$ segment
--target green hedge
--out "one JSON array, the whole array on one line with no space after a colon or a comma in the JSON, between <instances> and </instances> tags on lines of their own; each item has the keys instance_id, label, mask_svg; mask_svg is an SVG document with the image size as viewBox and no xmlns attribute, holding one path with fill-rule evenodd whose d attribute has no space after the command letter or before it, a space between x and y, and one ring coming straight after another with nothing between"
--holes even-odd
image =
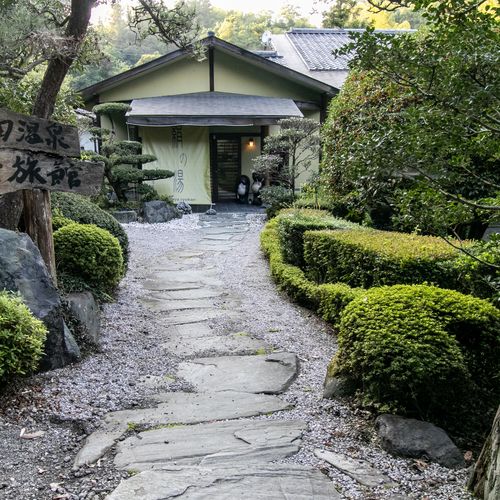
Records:
<instances>
[{"instance_id":1,"label":"green hedge","mask_svg":"<svg viewBox=\"0 0 500 500\"><path fill-rule=\"evenodd\" d=\"M308 276L318 283L328 283L343 282L355 287L371 288L369 287L397 284L415 284L427 282L447 288L454 288L457 273L450 264L458 255L458 251L440 238L376 230L343 230L341 231L307 231L304 236L304 257Z\"/></svg>"},{"instance_id":2,"label":"green hedge","mask_svg":"<svg viewBox=\"0 0 500 500\"><path fill-rule=\"evenodd\" d=\"M263 251L269 258L271 274L280 289L284 290L292 300L319 313L325 320L335 325L342 311L349 302L364 291L360 289L353 289L344 284L333 284L319 286L309 280L299 267L284 262L278 233L279 217L270 221L261 233L261 247Z\"/></svg>"},{"instance_id":3,"label":"green hedge","mask_svg":"<svg viewBox=\"0 0 500 500\"><path fill-rule=\"evenodd\" d=\"M362 390L364 401L384 411L391 411L428 418L445 425L448 417L467 418L480 407L482 416L496 409L500 395L500 311L486 301L450 290L424 285L399 285L388 287L373 288L351 302L343 311L338 338L339 349L329 368L330 375L347 377L355 381Z\"/></svg>"},{"instance_id":4,"label":"green hedge","mask_svg":"<svg viewBox=\"0 0 500 500\"><path fill-rule=\"evenodd\" d=\"M121 248L118 240L109 232L94 225L74 223L63 227L54 233L54 243L57 269L83 281L98 292L108 294L113 291L123 275L123 260Z\"/></svg>"},{"instance_id":5,"label":"green hedge","mask_svg":"<svg viewBox=\"0 0 500 500\"><path fill-rule=\"evenodd\" d=\"M300 267L304 267L304 232L312 230L356 229L361 229L361 226L341 219L337 219L330 215L327 211L310 209L291 209L282 211L277 217L279 221L278 230L282 254L285 262Z\"/></svg>"},{"instance_id":6,"label":"green hedge","mask_svg":"<svg viewBox=\"0 0 500 500\"><path fill-rule=\"evenodd\" d=\"M44 324L33 316L20 297L5 291L0 291L0 380L4 380L11 376L28 374L36 370L43 353L43 349L48 331Z\"/></svg>"},{"instance_id":7,"label":"green hedge","mask_svg":"<svg viewBox=\"0 0 500 500\"><path fill-rule=\"evenodd\" d=\"M51 203L53 210L58 209L58 213L64 217L72 220L81 224L93 224L108 231L117 238L120 244L125 264L128 262L128 238L126 233L122 227L114 217L107 212L103 210L87 198L77 194L69 193L56 192L51 194Z\"/></svg>"}]
</instances>

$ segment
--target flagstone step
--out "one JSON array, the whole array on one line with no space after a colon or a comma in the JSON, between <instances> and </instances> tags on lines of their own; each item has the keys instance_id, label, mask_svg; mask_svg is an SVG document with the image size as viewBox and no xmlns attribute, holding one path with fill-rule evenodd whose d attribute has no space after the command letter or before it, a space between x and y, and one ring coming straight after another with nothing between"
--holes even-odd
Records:
<instances>
[{"instance_id":1,"label":"flagstone step","mask_svg":"<svg viewBox=\"0 0 500 500\"><path fill-rule=\"evenodd\" d=\"M179 365L178 375L193 385L198 392L214 392L231 390L245 392L255 393L278 394L284 392L294 380L298 371L298 360L295 354L280 352L270 354L249 356L228 356L204 358L198 358L188 362L184 362Z\"/></svg>"},{"instance_id":2,"label":"flagstone step","mask_svg":"<svg viewBox=\"0 0 500 500\"><path fill-rule=\"evenodd\" d=\"M118 451L113 462L118 469L141 471L160 467L164 465L237 465L253 463L264 463L288 457L298 452L301 441L301 437L307 426L306 422L299 420L235 420L227 422L205 423L196 425L168 427L139 433L117 444Z\"/></svg>"},{"instance_id":3,"label":"flagstone step","mask_svg":"<svg viewBox=\"0 0 500 500\"><path fill-rule=\"evenodd\" d=\"M275 396L234 392L216 393L191 393L178 392L174 393L160 393L155 398L157 403L154 407L113 412L107 414L100 428L89 436L75 459L75 467L96 462L100 458L126 433L129 428L138 426L147 427L162 425L185 424L194 424L221 420L225 420L262 415L291 408L291 405L281 400Z\"/></svg>"},{"instance_id":4,"label":"flagstone step","mask_svg":"<svg viewBox=\"0 0 500 500\"><path fill-rule=\"evenodd\" d=\"M205 500L209 499L224 500L340 500L341 496L327 477L317 470L305 467L289 465L262 465L258 466L237 466L229 468L213 467L170 467L159 470L145 471L121 482L117 489L109 496L107 500L165 500L174 499Z\"/></svg>"}]
</instances>

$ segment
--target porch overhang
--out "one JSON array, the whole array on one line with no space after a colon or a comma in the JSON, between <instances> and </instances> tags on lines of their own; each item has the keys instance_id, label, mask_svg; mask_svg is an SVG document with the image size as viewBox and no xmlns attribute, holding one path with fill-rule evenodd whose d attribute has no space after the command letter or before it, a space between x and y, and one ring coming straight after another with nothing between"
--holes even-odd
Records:
<instances>
[{"instance_id":1,"label":"porch overhang","mask_svg":"<svg viewBox=\"0 0 500 500\"><path fill-rule=\"evenodd\" d=\"M196 93L136 99L132 101L130 110L126 114L127 124L131 125L153 127L162 127L188 125L193 126L243 126L272 125L284 118L304 116L292 99L217 92L203 92Z\"/></svg>"}]
</instances>

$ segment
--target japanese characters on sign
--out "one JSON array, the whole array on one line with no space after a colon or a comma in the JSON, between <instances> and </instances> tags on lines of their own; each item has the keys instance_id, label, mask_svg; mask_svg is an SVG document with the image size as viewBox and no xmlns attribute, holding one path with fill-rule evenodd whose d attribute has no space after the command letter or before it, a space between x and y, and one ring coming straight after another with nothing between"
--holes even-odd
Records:
<instances>
[{"instance_id":1,"label":"japanese characters on sign","mask_svg":"<svg viewBox=\"0 0 500 500\"><path fill-rule=\"evenodd\" d=\"M78 133L76 127L61 124L51 121L19 114L5 109L0 109L0 148L8 148L35 151L39 151L67 156L80 156L80 150Z\"/></svg>"},{"instance_id":2,"label":"japanese characters on sign","mask_svg":"<svg viewBox=\"0 0 500 500\"><path fill-rule=\"evenodd\" d=\"M0 109L0 194L26 189L42 189L52 191L67 191L85 194L94 194L101 188L105 165L99 162L84 162L70 157L80 157L79 136L76 128L51 121L20 114L4 109Z\"/></svg>"},{"instance_id":3,"label":"japanese characters on sign","mask_svg":"<svg viewBox=\"0 0 500 500\"><path fill-rule=\"evenodd\" d=\"M184 170L188 162L188 158L185 152L181 152L178 158L179 163L175 170L174 183L174 189L176 193L182 193L184 190ZM177 127L172 127L171 132L172 146L174 149L178 149L182 151L183 147L183 131L181 126L175 126Z\"/></svg>"},{"instance_id":4,"label":"japanese characters on sign","mask_svg":"<svg viewBox=\"0 0 500 500\"><path fill-rule=\"evenodd\" d=\"M0 194L11 192L22 189L44 189L52 191L63 191L76 192L82 194L95 194L100 188L104 172L104 165L99 162L87 162L60 157L50 157L43 153L35 153L26 151L6 149L0 149Z\"/></svg>"}]
</instances>

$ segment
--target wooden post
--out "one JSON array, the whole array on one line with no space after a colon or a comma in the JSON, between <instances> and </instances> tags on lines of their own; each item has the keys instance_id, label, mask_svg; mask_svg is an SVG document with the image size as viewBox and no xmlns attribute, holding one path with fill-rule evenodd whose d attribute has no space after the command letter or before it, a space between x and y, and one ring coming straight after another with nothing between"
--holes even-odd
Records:
<instances>
[{"instance_id":1,"label":"wooden post","mask_svg":"<svg viewBox=\"0 0 500 500\"><path fill-rule=\"evenodd\" d=\"M25 231L31 238L38 247L53 281L54 285L57 286L57 280L52 225L52 216L50 200L50 192L46 190L35 189L33 190L23 190Z\"/></svg>"}]
</instances>

